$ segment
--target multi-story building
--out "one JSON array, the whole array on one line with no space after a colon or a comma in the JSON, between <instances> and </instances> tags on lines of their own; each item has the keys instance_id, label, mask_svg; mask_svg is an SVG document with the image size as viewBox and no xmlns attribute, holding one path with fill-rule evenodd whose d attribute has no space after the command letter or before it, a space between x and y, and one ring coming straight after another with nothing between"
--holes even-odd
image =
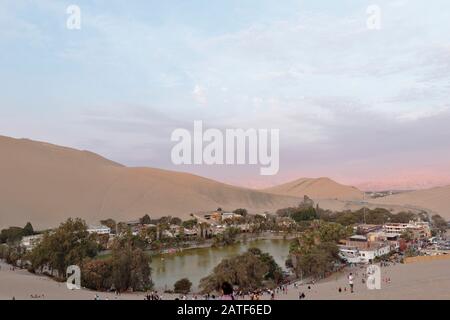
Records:
<instances>
[{"instance_id":1,"label":"multi-story building","mask_svg":"<svg viewBox=\"0 0 450 320\"><path fill-rule=\"evenodd\" d=\"M389 254L389 253L398 249L398 241L389 241L383 238L377 238L371 239L369 233L367 236L361 235L355 235L349 238L345 241L345 245L339 246L339 254L342 259L349 263L371 263L375 258L383 256Z\"/></svg>"},{"instance_id":2,"label":"multi-story building","mask_svg":"<svg viewBox=\"0 0 450 320\"><path fill-rule=\"evenodd\" d=\"M405 232L411 232L414 238L418 239L431 238L431 229L428 222L420 221L411 221L408 223L387 223L383 226L383 230L388 233L393 233L402 234Z\"/></svg>"}]
</instances>

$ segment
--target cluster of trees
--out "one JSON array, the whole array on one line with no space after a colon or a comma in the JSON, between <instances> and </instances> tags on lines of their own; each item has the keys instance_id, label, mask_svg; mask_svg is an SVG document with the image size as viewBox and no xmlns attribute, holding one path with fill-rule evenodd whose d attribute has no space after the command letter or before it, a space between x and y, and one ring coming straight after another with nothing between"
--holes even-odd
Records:
<instances>
[{"instance_id":1,"label":"cluster of trees","mask_svg":"<svg viewBox=\"0 0 450 320\"><path fill-rule=\"evenodd\" d=\"M271 255L264 253L260 250L256 248L250 248L247 252L232 258L223 260L216 266L211 274L200 281L200 287L204 293L219 291L223 282L228 282L233 285L244 291L250 291L265 287L273 287L282 282L282 271Z\"/></svg>"},{"instance_id":2,"label":"cluster of trees","mask_svg":"<svg viewBox=\"0 0 450 320\"><path fill-rule=\"evenodd\" d=\"M236 209L232 212L234 213L243 216L241 217L246 217L248 215L248 211L246 209L242 208L237 208L239 209Z\"/></svg>"},{"instance_id":3,"label":"cluster of trees","mask_svg":"<svg viewBox=\"0 0 450 320\"><path fill-rule=\"evenodd\" d=\"M19 262L22 262L22 259L26 252L24 248L20 246L20 242L23 237L35 234L34 229L29 221L23 228L19 227L11 227L4 229L0 231L0 259L4 259L8 263L14 265L18 265Z\"/></svg>"},{"instance_id":4,"label":"cluster of trees","mask_svg":"<svg viewBox=\"0 0 450 320\"><path fill-rule=\"evenodd\" d=\"M197 222L196 220L190 220L184 221L177 217L167 216L162 217L157 219L152 219L147 213L143 217L139 218L139 223L145 225L151 225L149 224L158 225L176 225L180 226L183 224L187 223L194 226ZM100 220L100 223L108 227L112 230L112 233L125 233L130 231L130 227L124 222L117 222L113 219L109 218L110 219Z\"/></svg>"},{"instance_id":5,"label":"cluster of trees","mask_svg":"<svg viewBox=\"0 0 450 320\"><path fill-rule=\"evenodd\" d=\"M7 263L12 265L19 266L24 262L23 259L22 259L26 252L24 248L19 245L16 244L12 245L0 244L0 259L4 259Z\"/></svg>"},{"instance_id":6,"label":"cluster of trees","mask_svg":"<svg viewBox=\"0 0 450 320\"><path fill-rule=\"evenodd\" d=\"M308 230L304 232L296 239L291 244L290 251L291 261L286 263L293 268L297 276L301 275L306 276L312 276L318 278L324 277L328 273L332 271L340 259L338 255L339 251L337 245L340 240L350 236L353 232L351 228L343 226L337 223L329 223L321 221L315 221Z\"/></svg>"},{"instance_id":7,"label":"cluster of trees","mask_svg":"<svg viewBox=\"0 0 450 320\"><path fill-rule=\"evenodd\" d=\"M8 250L9 248L8 246L4 244L0 244L0 259L6 259L9 254Z\"/></svg>"},{"instance_id":8,"label":"cluster of trees","mask_svg":"<svg viewBox=\"0 0 450 320\"><path fill-rule=\"evenodd\" d=\"M277 210L277 215L283 217L288 217L292 218L295 222L299 223L303 221L311 221L319 218L316 208L312 207L304 207L300 206L298 207L291 207Z\"/></svg>"},{"instance_id":9,"label":"cluster of trees","mask_svg":"<svg viewBox=\"0 0 450 320\"><path fill-rule=\"evenodd\" d=\"M309 198L308 196L304 196L304 200L296 207L290 207L277 210L276 215L283 217L289 217L298 223L315 220L319 218L319 214L318 213L320 210L319 206L314 207L314 201Z\"/></svg>"},{"instance_id":10,"label":"cluster of trees","mask_svg":"<svg viewBox=\"0 0 450 320\"><path fill-rule=\"evenodd\" d=\"M192 219L184 221L181 223L181 227L182 226L185 228L189 229L193 229L198 223L197 219Z\"/></svg>"},{"instance_id":11,"label":"cluster of trees","mask_svg":"<svg viewBox=\"0 0 450 320\"><path fill-rule=\"evenodd\" d=\"M216 246L221 246L230 245L235 243L238 236L241 232L242 231L238 228L234 227L227 227L222 233L218 234L213 237L213 245Z\"/></svg>"},{"instance_id":12,"label":"cluster of trees","mask_svg":"<svg viewBox=\"0 0 450 320\"><path fill-rule=\"evenodd\" d=\"M96 256L98 249L98 245L96 241L96 236L87 232L87 225L82 219L69 219L63 223L56 229L50 232L45 232L41 241L32 251L27 257L31 264L30 271L35 272L43 272L44 268L49 274L58 278L64 280L67 267L71 265L81 265L84 259Z\"/></svg>"},{"instance_id":13,"label":"cluster of trees","mask_svg":"<svg viewBox=\"0 0 450 320\"><path fill-rule=\"evenodd\" d=\"M319 214L319 218L325 221L338 223L342 225L347 226L356 224L361 223L374 224L378 224L378 225L390 222L393 223L407 223L412 220L418 218L418 216L411 212L400 212L395 214L386 209L382 208L371 209L363 208L354 212L349 210L340 212L333 212L320 210ZM427 218L426 216L421 216L422 219Z\"/></svg>"},{"instance_id":14,"label":"cluster of trees","mask_svg":"<svg viewBox=\"0 0 450 320\"><path fill-rule=\"evenodd\" d=\"M82 286L96 290L116 290L121 292L126 290L143 291L151 289L153 285L151 278L150 256L144 252L144 244L137 236L133 236L130 232L115 239L112 249L112 254L104 259L89 259L83 262L82 267Z\"/></svg>"},{"instance_id":15,"label":"cluster of trees","mask_svg":"<svg viewBox=\"0 0 450 320\"><path fill-rule=\"evenodd\" d=\"M11 227L0 231L0 243L4 243L13 244L19 241L25 236L34 235L35 233L33 228L30 222L28 222L23 228L17 227Z\"/></svg>"},{"instance_id":16,"label":"cluster of trees","mask_svg":"<svg viewBox=\"0 0 450 320\"><path fill-rule=\"evenodd\" d=\"M438 232L445 233L449 227L449 226L446 220L439 215L437 214L436 214L431 217L431 220L434 227Z\"/></svg>"},{"instance_id":17,"label":"cluster of trees","mask_svg":"<svg viewBox=\"0 0 450 320\"><path fill-rule=\"evenodd\" d=\"M180 218L176 217L168 216L164 216L160 218L156 219L151 219L149 215L147 214L140 218L139 220L141 224L152 224L156 225L161 224L166 224L181 225L183 221Z\"/></svg>"},{"instance_id":18,"label":"cluster of trees","mask_svg":"<svg viewBox=\"0 0 450 320\"><path fill-rule=\"evenodd\" d=\"M110 218L109 219L101 220L100 221L101 224L110 228L112 233L115 233L116 231L117 224L115 220Z\"/></svg>"},{"instance_id":19,"label":"cluster of trees","mask_svg":"<svg viewBox=\"0 0 450 320\"><path fill-rule=\"evenodd\" d=\"M112 247L112 255L104 259L98 259L97 254L100 247L99 235L88 233L86 223L80 219L69 219L54 230L45 233L40 243L29 253L24 254L22 258L30 262L29 269L32 272L46 273L62 281L66 279L67 266L74 265L80 266L82 273L82 286L97 290L113 290L124 291L129 289L136 290L145 290L152 287L151 277L150 258L144 251L144 244L140 238L128 233L116 238Z\"/></svg>"}]
</instances>

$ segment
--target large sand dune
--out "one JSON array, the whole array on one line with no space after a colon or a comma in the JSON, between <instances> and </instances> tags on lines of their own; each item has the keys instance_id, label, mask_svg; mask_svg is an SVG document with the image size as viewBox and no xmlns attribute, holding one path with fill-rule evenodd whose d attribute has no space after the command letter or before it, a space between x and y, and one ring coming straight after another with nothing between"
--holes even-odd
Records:
<instances>
[{"instance_id":1,"label":"large sand dune","mask_svg":"<svg viewBox=\"0 0 450 320\"><path fill-rule=\"evenodd\" d=\"M274 210L283 207L298 204L300 200L293 197L276 195L228 185L190 174L149 168L128 168L92 153L29 140L0 137L0 227L15 225L23 225L30 220L35 227L42 228L55 226L69 217L82 217L90 224L109 217L122 221L135 219L147 213L153 217L168 215L187 217L191 212L213 210L219 207L226 209L247 208L251 211Z\"/></svg>"},{"instance_id":2,"label":"large sand dune","mask_svg":"<svg viewBox=\"0 0 450 320\"><path fill-rule=\"evenodd\" d=\"M425 210L432 214L435 213L439 214L448 220L450 220L450 186L445 187L438 187L429 189L403 193L398 194L374 200L372 202L383 205L401 205L408 208Z\"/></svg>"},{"instance_id":3,"label":"large sand dune","mask_svg":"<svg viewBox=\"0 0 450 320\"><path fill-rule=\"evenodd\" d=\"M302 197L306 195L315 200L325 199L346 200L363 200L363 192L354 187L342 185L328 178L319 178L315 179L307 178L302 178L297 180L263 190L265 191L276 194Z\"/></svg>"},{"instance_id":4,"label":"large sand dune","mask_svg":"<svg viewBox=\"0 0 450 320\"><path fill-rule=\"evenodd\" d=\"M334 210L350 209L355 210L363 206L389 208L395 211L414 209L430 210L450 219L450 187L411 192L374 200L370 200L370 204L362 201L363 193L356 188L339 184L327 178L311 179L302 179L260 191L232 186L190 174L151 168L129 168L111 161L93 153L24 139L16 139L0 136L0 228L13 225L23 225L29 220L37 228L52 227L70 217L82 217L90 224L109 217L120 221L135 219L147 213L153 217L172 215L186 218L191 212L213 210L220 206L225 209L246 208L251 212L273 211L283 207L297 205L305 195L311 197L324 208Z\"/></svg>"},{"instance_id":5,"label":"large sand dune","mask_svg":"<svg viewBox=\"0 0 450 320\"><path fill-rule=\"evenodd\" d=\"M378 207L387 209L393 212L408 211L417 213L424 210L431 214L437 213L445 218L450 220L450 186L433 188L425 190L401 193L377 199L367 199L363 200L363 192L354 187L342 185L328 178L321 178L315 179L303 178L291 182L266 189L263 191L276 194L300 197L306 195L315 200L322 208L334 211L353 210L358 210L364 207L374 209Z\"/></svg>"}]
</instances>

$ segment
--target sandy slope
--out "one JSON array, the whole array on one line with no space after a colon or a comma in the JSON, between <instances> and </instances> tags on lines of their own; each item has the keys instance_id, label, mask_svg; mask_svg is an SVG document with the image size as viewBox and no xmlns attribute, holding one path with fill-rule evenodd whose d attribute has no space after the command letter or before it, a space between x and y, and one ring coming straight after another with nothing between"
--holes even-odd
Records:
<instances>
[{"instance_id":1,"label":"sandy slope","mask_svg":"<svg viewBox=\"0 0 450 320\"><path fill-rule=\"evenodd\" d=\"M379 207L385 208L393 212L406 211L419 212L423 210L427 211L432 214L437 213L450 220L450 186L402 193L382 198L374 199L367 199L363 201L363 192L354 187L342 185L334 181L327 178L311 179L304 178L267 189L264 191L282 195L287 195L301 197L307 195L313 199L323 208L335 211L350 210L357 210L365 206L372 209Z\"/></svg>"},{"instance_id":2,"label":"sandy slope","mask_svg":"<svg viewBox=\"0 0 450 320\"><path fill-rule=\"evenodd\" d=\"M13 272L10 266L0 260L0 300L11 300L13 297L17 300L93 300L96 292L84 289L78 290L68 290L66 283L61 283L44 276L39 276L17 268ZM121 300L129 299L140 300L144 299L142 293L138 294L134 294L120 295ZM120 298L111 293L98 293L103 299L107 298L111 300Z\"/></svg>"},{"instance_id":3,"label":"sandy slope","mask_svg":"<svg viewBox=\"0 0 450 320\"><path fill-rule=\"evenodd\" d=\"M431 210L435 213L439 214L450 221L450 186L445 187L441 187L398 194L374 200L372 202L384 205L401 205L413 208L422 208L426 210Z\"/></svg>"},{"instance_id":4,"label":"sandy slope","mask_svg":"<svg viewBox=\"0 0 450 320\"><path fill-rule=\"evenodd\" d=\"M297 180L293 181L266 189L264 191L276 194L302 197L306 195L315 200L322 199L351 200L359 200L363 199L363 192L354 187L342 185L328 178L319 178L315 179L307 178L302 178Z\"/></svg>"},{"instance_id":5,"label":"sandy slope","mask_svg":"<svg viewBox=\"0 0 450 320\"><path fill-rule=\"evenodd\" d=\"M450 260L423 262L403 265L403 263L381 268L381 275L382 281L380 290L369 290L366 285L362 283L363 274L366 270L365 266L349 269L344 273L333 276L315 285L309 286L303 285L298 289L289 290L288 295L280 295L278 299L298 299L298 293L303 291L306 295L306 300L316 300L320 299L333 300L410 300L427 300L431 299L446 300L450 299L450 273L448 272L450 265ZM355 275L355 293L350 293L347 277L350 271ZM343 291L347 287L347 291L338 292L340 287ZM384 281L390 278L390 282Z\"/></svg>"},{"instance_id":6,"label":"sandy slope","mask_svg":"<svg viewBox=\"0 0 450 320\"><path fill-rule=\"evenodd\" d=\"M335 275L317 284L313 285L308 290L308 284L301 285L297 288L290 284L287 294L280 293L276 295L276 300L297 300L300 292L304 292L307 300L325 299L330 300L347 300L360 299L364 300L383 299L417 299L421 300L432 299L450 299L450 260L435 261L409 264L405 265L401 264L382 268L381 275L383 280L381 290L369 290L361 281L365 267L351 269L339 275ZM0 262L0 300L16 298L17 299L32 299L30 295L40 295L39 301L52 299L61 300L92 300L97 292L86 290L68 290L65 283L58 283L46 277L34 275L24 270L11 271L10 266ZM140 300L144 298L142 293L124 294L118 297L110 293L98 293L101 299ZM355 282L355 293L349 293L347 277L349 271L356 275ZM177 295L162 294L164 299L174 299ZM343 289L347 286L347 291L339 292L338 287ZM264 295L262 299L269 299L269 295ZM390 279L389 283L385 282L386 277Z\"/></svg>"},{"instance_id":7,"label":"sandy slope","mask_svg":"<svg viewBox=\"0 0 450 320\"><path fill-rule=\"evenodd\" d=\"M68 217L82 217L90 223L95 223L102 219L110 217L121 221L135 219L147 213L154 217L168 215L187 217L189 213L197 211L214 210L218 208L231 209L244 207L252 211L274 210L283 207L297 204L299 200L293 197L275 195L228 185L194 175L150 168L128 168L91 153L29 140L0 137L0 228L12 225L22 225L30 220L36 228L53 227Z\"/></svg>"}]
</instances>

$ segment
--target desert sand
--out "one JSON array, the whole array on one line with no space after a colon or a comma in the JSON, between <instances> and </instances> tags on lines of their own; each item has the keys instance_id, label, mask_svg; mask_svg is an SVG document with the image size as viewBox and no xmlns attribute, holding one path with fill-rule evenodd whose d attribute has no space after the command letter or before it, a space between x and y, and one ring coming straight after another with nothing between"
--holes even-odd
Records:
<instances>
[{"instance_id":1,"label":"desert sand","mask_svg":"<svg viewBox=\"0 0 450 320\"><path fill-rule=\"evenodd\" d=\"M401 205L406 207L426 210L431 212L429 213L436 213L450 221L450 186L446 187L438 187L425 190L421 190L410 192L402 193L378 199L371 201L383 206L388 205Z\"/></svg>"},{"instance_id":2,"label":"desert sand","mask_svg":"<svg viewBox=\"0 0 450 320\"><path fill-rule=\"evenodd\" d=\"M346 272L341 274L337 277L333 276L326 280L317 284L313 285L308 290L308 285L302 285L298 290L289 290L286 299L298 299L298 292L304 292L306 296L306 300L315 300L319 299L334 300L368 300L389 299L396 300L400 299L405 300L450 299L450 259L445 260L407 264L398 264L381 268L382 283L380 290L369 290L366 285L362 283L362 273L366 272L365 267L357 267L350 269ZM350 272L356 274L355 281L355 289L353 294L350 292L347 277ZM339 286L343 291L345 287L347 290L339 293ZM386 282L385 279L390 279L390 282ZM279 299L284 299L281 294Z\"/></svg>"},{"instance_id":3,"label":"desert sand","mask_svg":"<svg viewBox=\"0 0 450 320\"><path fill-rule=\"evenodd\" d=\"M134 220L146 214L155 217L170 215L188 218L191 212L214 210L219 207L229 210L246 207L250 212L262 212L298 204L300 200L294 197L275 195L225 184L190 174L150 168L128 168L92 153L29 140L0 137L0 204L0 228L14 225L23 226L28 220L38 229L56 226L69 217L81 217L89 223L98 223L100 219L111 218L121 221Z\"/></svg>"},{"instance_id":4,"label":"desert sand","mask_svg":"<svg viewBox=\"0 0 450 320\"><path fill-rule=\"evenodd\" d=\"M358 299L362 300L385 299L450 299L450 259L409 264L398 264L382 268L382 284L380 290L369 290L361 280L365 267L356 267L340 274L331 277L313 285L301 284L295 289L294 285L289 285L287 294L278 293L275 298L279 300L298 300L299 293L304 292L307 300L323 299L328 300L351 300ZM111 293L96 292L84 289L78 290L68 290L65 283L58 283L48 278L31 274L24 270L10 270L10 266L0 262L0 300L16 298L14 299L53 300L92 300L97 293L102 300L144 300L144 293L129 293L118 296ZM349 272L356 274L355 283L355 292L350 294L347 278ZM175 299L177 295L162 294L163 299ZM269 299L270 295L264 295L261 299ZM340 286L342 292L337 291ZM389 277L390 283L386 281ZM192 295L188 298L192 299Z\"/></svg>"},{"instance_id":5,"label":"desert sand","mask_svg":"<svg viewBox=\"0 0 450 320\"><path fill-rule=\"evenodd\" d=\"M93 153L26 139L17 139L0 136L0 228L12 226L22 226L29 220L36 229L52 228L70 217L81 217L89 223L98 223L101 219L112 218L119 221L134 220L146 214L155 218L167 215L188 218L190 213L213 210L220 207L226 210L245 208L252 213L274 211L281 208L298 205L302 200L304 195L308 195L323 208L333 210L356 210L366 206L372 208L383 207L396 212L404 210L417 211L423 209L438 213L450 219L450 187L432 189L401 194L379 199L362 201L363 192L353 187L342 185L328 178L309 179L305 178L263 190L255 190L233 186L191 174L152 168L129 168Z\"/></svg>"},{"instance_id":6,"label":"desert sand","mask_svg":"<svg viewBox=\"0 0 450 320\"><path fill-rule=\"evenodd\" d=\"M273 187L265 189L262 191L283 195L302 197L305 195L315 200L325 199L346 200L363 200L364 193L356 188L351 186L345 186L325 177L316 179L312 178L303 178Z\"/></svg>"},{"instance_id":7,"label":"desert sand","mask_svg":"<svg viewBox=\"0 0 450 320\"><path fill-rule=\"evenodd\" d=\"M14 298L18 300L93 300L97 292L83 289L79 290L69 290L65 283L59 283L47 277L32 274L25 270L17 269L11 271L11 266L0 261L0 300L10 300ZM121 300L129 299L140 300L144 299L143 293L139 294L126 294L120 296ZM112 293L98 293L104 299L108 298L112 300L118 298Z\"/></svg>"}]
</instances>

